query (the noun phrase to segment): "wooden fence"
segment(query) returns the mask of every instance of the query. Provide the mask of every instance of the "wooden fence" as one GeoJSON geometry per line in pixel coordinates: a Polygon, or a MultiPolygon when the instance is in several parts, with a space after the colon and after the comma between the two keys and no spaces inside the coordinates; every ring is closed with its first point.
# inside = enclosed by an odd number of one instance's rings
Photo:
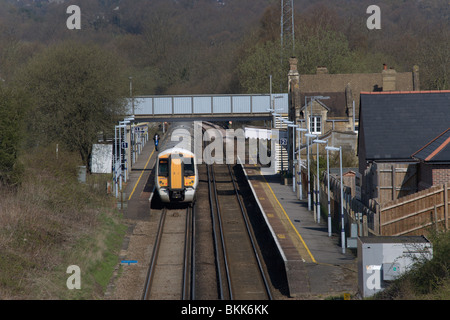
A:
{"type": "Polygon", "coordinates": [[[430,229],[441,230],[448,230],[449,226],[449,187],[447,183],[444,185],[434,186],[430,188],[389,202],[385,203],[380,206],[380,235],[426,235],[430,229]]]}
{"type": "MultiPolygon", "coordinates": [[[[356,223],[361,230],[360,235],[374,235],[391,236],[414,235],[427,235],[430,230],[449,230],[450,189],[448,184],[436,186],[390,201],[380,205],[374,200],[369,201],[369,207],[365,206],[362,202],[351,196],[351,191],[349,187],[344,187],[344,207],[345,223],[347,227],[352,223],[356,223]]],[[[340,217],[340,180],[333,176],[330,176],[330,185],[331,211],[335,221],[340,217]]],[[[327,178],[325,172],[321,182],[321,206],[327,206],[327,178]]]]}

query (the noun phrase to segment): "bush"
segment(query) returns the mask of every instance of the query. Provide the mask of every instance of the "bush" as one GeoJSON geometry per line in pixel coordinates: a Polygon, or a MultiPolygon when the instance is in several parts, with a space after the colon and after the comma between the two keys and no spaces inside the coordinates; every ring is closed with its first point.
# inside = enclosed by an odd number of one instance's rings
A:
{"type": "Polygon", "coordinates": [[[446,300],[450,299],[450,232],[433,232],[429,237],[433,245],[433,258],[430,260],[418,261],[411,270],[395,281],[387,288],[375,296],[376,299],[441,299],[446,300]]]}

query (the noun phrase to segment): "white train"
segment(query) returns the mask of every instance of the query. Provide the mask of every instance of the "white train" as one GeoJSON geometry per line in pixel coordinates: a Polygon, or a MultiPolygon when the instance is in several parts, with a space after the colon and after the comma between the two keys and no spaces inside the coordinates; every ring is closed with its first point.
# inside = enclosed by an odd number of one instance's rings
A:
{"type": "Polygon", "coordinates": [[[195,201],[195,196],[198,185],[198,173],[196,159],[194,153],[194,122],[173,122],[169,128],[164,139],[159,147],[159,152],[156,163],[155,184],[156,188],[163,203],[191,203],[195,201]]]}

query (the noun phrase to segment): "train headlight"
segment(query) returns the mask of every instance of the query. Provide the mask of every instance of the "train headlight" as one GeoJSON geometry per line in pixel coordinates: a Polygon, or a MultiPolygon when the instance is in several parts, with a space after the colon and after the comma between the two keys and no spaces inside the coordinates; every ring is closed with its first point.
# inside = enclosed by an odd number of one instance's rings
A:
{"type": "Polygon", "coordinates": [[[158,183],[160,187],[168,187],[168,179],[165,177],[160,176],[158,179],[158,183]]]}

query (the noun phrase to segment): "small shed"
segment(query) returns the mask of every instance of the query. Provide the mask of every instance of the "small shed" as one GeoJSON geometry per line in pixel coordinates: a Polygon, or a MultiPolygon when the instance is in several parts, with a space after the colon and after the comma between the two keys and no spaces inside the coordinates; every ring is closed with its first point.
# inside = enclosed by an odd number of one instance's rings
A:
{"type": "Polygon", "coordinates": [[[359,237],[357,246],[358,262],[358,286],[360,294],[364,297],[369,297],[382,290],[388,286],[390,281],[394,280],[407,271],[417,262],[431,259],[433,254],[432,245],[426,237],[422,236],[379,236],[377,237],[359,237]]]}

